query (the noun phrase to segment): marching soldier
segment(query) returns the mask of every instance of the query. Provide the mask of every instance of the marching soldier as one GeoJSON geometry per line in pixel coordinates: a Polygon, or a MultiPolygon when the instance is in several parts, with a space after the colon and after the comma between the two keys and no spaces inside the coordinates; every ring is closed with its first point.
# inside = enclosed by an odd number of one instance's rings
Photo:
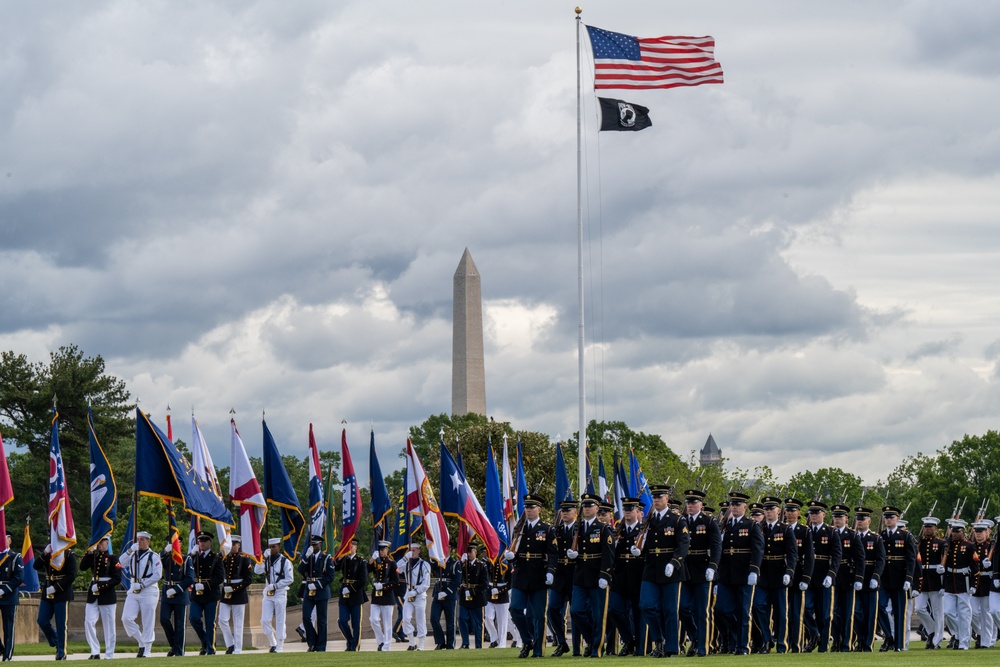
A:
{"type": "Polygon", "coordinates": [[[369,570],[372,578],[372,599],[370,609],[370,621],[378,646],[377,651],[389,651],[392,644],[393,612],[396,606],[395,591],[398,585],[398,577],[395,562],[389,557],[388,552],[390,545],[389,541],[378,541],[378,550],[373,556],[369,570]]]}
{"type": "Polygon", "coordinates": [[[105,645],[105,659],[113,659],[116,642],[116,618],[117,588],[121,582],[121,569],[118,556],[108,553],[109,538],[105,537],[85,553],[80,565],[81,570],[92,570],[91,584],[88,590],[85,617],[85,633],[90,649],[90,655],[88,659],[97,660],[101,658],[101,649],[95,626],[100,619],[103,630],[105,645]]]}
{"type": "Polygon", "coordinates": [[[200,531],[197,536],[197,550],[192,557],[195,581],[192,591],[190,607],[190,621],[201,643],[199,655],[215,655],[216,619],[218,603],[221,596],[224,577],[223,560],[221,554],[212,551],[213,536],[210,532],[200,531]]]}
{"type": "Polygon", "coordinates": [[[397,563],[397,572],[406,587],[403,608],[403,630],[409,639],[408,651],[423,650],[426,633],[426,593],[430,585],[430,566],[428,561],[423,560],[420,556],[422,547],[420,543],[415,542],[410,544],[410,548],[397,563]]]}
{"type": "MultiPolygon", "coordinates": [[[[5,549],[0,552],[0,615],[3,633],[0,643],[0,651],[3,661],[8,661],[12,659],[15,642],[14,630],[16,609],[19,604],[18,590],[23,580],[23,561],[20,553],[12,548],[13,532],[7,531],[5,537],[5,549]]],[[[115,622],[112,617],[112,627],[115,622]]]]}
{"type": "Polygon", "coordinates": [[[478,557],[478,546],[470,542],[462,559],[462,580],[459,590],[459,627],[462,638],[462,649],[470,649],[470,633],[472,637],[472,642],[478,650],[482,648],[483,624],[483,609],[486,604],[486,594],[488,583],[487,567],[478,557]]]}
{"type": "Polygon", "coordinates": [[[68,604],[73,598],[73,583],[78,573],[78,564],[75,553],[70,549],[64,550],[64,561],[60,570],[51,565],[52,545],[47,545],[41,556],[35,559],[33,568],[44,574],[44,596],[40,599],[37,621],[50,646],[56,648],[56,660],[66,660],[66,620],[68,604]],[[54,616],[55,628],[51,625],[54,616]]]}
{"type": "Polygon", "coordinates": [[[729,492],[728,518],[722,526],[722,551],[719,563],[716,617],[720,634],[720,652],[747,655],[750,649],[750,637],[751,605],[760,572],[764,551],[764,538],[759,524],[746,516],[748,496],[741,492],[729,492]]]}
{"type": "Polygon", "coordinates": [[[549,568],[549,557],[554,551],[554,533],[549,524],[540,519],[541,508],[545,501],[542,497],[534,494],[526,494],[524,501],[524,520],[519,530],[515,531],[511,548],[504,553],[504,559],[513,565],[512,583],[511,616],[523,642],[518,658],[527,658],[529,654],[541,658],[545,641],[545,627],[546,587],[554,582],[554,568],[549,568]],[[532,620],[530,626],[528,622],[529,614],[532,620]]]}
{"type": "Polygon", "coordinates": [[[490,638],[490,648],[506,648],[507,635],[509,624],[509,609],[511,573],[511,567],[501,558],[497,558],[494,562],[487,562],[487,570],[489,593],[485,616],[485,625],[490,638]]]}
{"type": "Polygon", "coordinates": [[[690,538],[690,545],[684,564],[690,578],[681,588],[680,616],[682,624],[692,641],[687,655],[706,656],[708,651],[711,588],[717,571],[722,549],[722,538],[718,523],[715,519],[705,513],[704,506],[705,492],[700,490],[685,490],[686,513],[683,520],[687,527],[690,538]]]}
{"type": "Polygon", "coordinates": [[[837,572],[835,583],[831,650],[835,652],[852,652],[855,641],[855,621],[857,597],[864,584],[866,551],[856,530],[847,526],[850,510],[848,506],[836,503],[832,508],[834,531],[841,542],[842,556],[841,565],[837,572]]]}
{"type": "Polygon", "coordinates": [[[802,501],[788,497],[785,501],[785,522],[789,525],[795,540],[797,552],[797,558],[795,570],[789,590],[788,619],[788,630],[790,651],[794,653],[804,652],[806,640],[804,624],[806,592],[809,588],[815,565],[814,547],[811,532],[807,527],[799,523],[802,501]]]}
{"type": "Polygon", "coordinates": [[[435,650],[450,650],[455,648],[455,619],[456,595],[459,586],[462,580],[462,567],[454,552],[457,542],[453,539],[449,543],[449,556],[444,567],[436,563],[431,564],[437,575],[437,581],[434,585],[430,616],[430,623],[435,642],[435,650]],[[440,619],[443,613],[445,620],[445,629],[442,630],[440,619]]]}
{"type": "Polygon", "coordinates": [[[919,592],[915,606],[915,612],[927,635],[925,649],[935,649],[940,648],[944,633],[944,621],[942,589],[942,578],[935,567],[943,561],[947,543],[936,535],[940,519],[933,517],[923,517],[922,522],[921,537],[917,547],[917,568],[919,572],[919,592]]]}
{"type": "Polygon", "coordinates": [[[226,654],[241,654],[243,642],[245,611],[249,601],[248,588],[251,582],[252,567],[250,558],[242,552],[242,538],[238,535],[231,535],[232,548],[223,560],[224,577],[223,592],[218,615],[224,641],[227,647],[226,654]]]}
{"type": "Polygon", "coordinates": [[[880,536],[883,542],[886,553],[886,564],[881,577],[881,591],[879,603],[879,624],[886,639],[879,651],[899,651],[908,650],[909,621],[909,593],[912,587],[913,575],[916,563],[916,546],[908,533],[897,526],[900,510],[892,506],[884,506],[883,511],[883,519],[885,526],[880,536]],[[890,603],[892,608],[892,623],[887,609],[890,603]]]}
{"type": "Polygon", "coordinates": [[[947,546],[943,562],[935,567],[938,573],[942,576],[944,598],[942,603],[944,615],[947,623],[957,636],[958,641],[957,650],[969,650],[971,643],[971,594],[975,589],[974,584],[980,568],[980,562],[973,544],[965,539],[966,522],[961,519],[950,519],[949,523],[951,527],[950,541],[947,546]]]}
{"type": "Polygon", "coordinates": [[[173,546],[168,542],[160,558],[164,584],[161,592],[159,620],[169,647],[167,657],[184,656],[187,618],[187,610],[190,603],[189,589],[194,583],[194,570],[191,557],[181,554],[182,562],[178,565],[174,558],[173,546]]]}
{"type": "Polygon", "coordinates": [[[870,530],[872,509],[860,506],[854,509],[858,535],[865,550],[864,585],[857,591],[856,630],[859,652],[872,652],[877,621],[880,580],[885,567],[885,548],[880,535],[870,530]]]}
{"type": "Polygon", "coordinates": [[[825,514],[828,506],[820,500],[814,500],[809,503],[808,514],[808,528],[814,554],[813,572],[806,595],[806,608],[804,624],[805,631],[808,635],[808,644],[805,651],[810,652],[818,646],[819,652],[824,654],[829,649],[831,633],[833,600],[832,593],[834,583],[841,565],[842,553],[842,541],[835,529],[825,523],[825,514]]]}
{"type": "Polygon", "coordinates": [[[325,652],[327,645],[328,623],[328,603],[331,596],[329,587],[336,574],[332,557],[323,551],[323,536],[314,534],[310,539],[310,544],[298,566],[298,570],[303,577],[302,592],[302,611],[308,646],[308,652],[325,652]],[[311,620],[314,609],[316,614],[316,624],[311,620]]]}
{"type": "Polygon", "coordinates": [[[627,497],[622,499],[623,517],[618,526],[615,547],[615,567],[611,584],[610,604],[611,616],[624,643],[619,656],[641,656],[645,654],[647,629],[640,605],[644,559],[631,553],[631,549],[639,535],[641,529],[638,517],[638,509],[642,502],[636,498],[627,497]]]}
{"type": "Polygon", "coordinates": [[[159,597],[158,583],[162,576],[162,565],[159,557],[149,548],[151,536],[149,532],[141,531],[136,534],[136,540],[125,554],[125,573],[131,582],[122,611],[122,623],[127,635],[137,640],[139,646],[137,658],[150,657],[152,645],[155,637],[156,608],[159,597]],[[141,617],[141,626],[136,621],[141,617]]]}
{"type": "Polygon", "coordinates": [[[671,489],[668,485],[651,485],[650,490],[652,497],[652,508],[647,522],[637,539],[638,544],[630,548],[632,555],[642,555],[645,559],[641,585],[640,604],[654,647],[650,655],[654,657],[670,657],[678,654],[680,630],[678,614],[680,584],[687,579],[684,563],[691,542],[686,523],[669,508],[668,495],[671,489]]]}
{"type": "MultiPolygon", "coordinates": [[[[549,626],[552,630],[557,646],[551,655],[556,658],[571,651],[566,641],[566,613],[572,599],[574,573],[577,566],[576,561],[569,559],[566,553],[572,543],[577,527],[578,510],[575,501],[564,500],[560,504],[559,527],[553,528],[554,538],[552,553],[548,569],[553,574],[553,580],[548,589],[548,603],[547,612],[549,626]]],[[[575,623],[572,628],[573,656],[580,655],[580,632],[575,623]]]]}
{"type": "Polygon", "coordinates": [[[341,592],[338,604],[338,625],[346,641],[346,651],[359,651],[361,629],[360,624],[362,605],[369,600],[365,590],[368,576],[367,565],[364,559],[357,556],[359,540],[355,535],[350,542],[349,553],[340,558],[335,567],[341,574],[341,592]]]}
{"type": "Polygon", "coordinates": [[[259,575],[264,575],[265,586],[263,592],[261,615],[261,625],[263,633],[270,643],[269,653],[278,653],[283,651],[283,644],[286,637],[286,618],[287,592],[294,579],[294,575],[291,561],[281,551],[282,538],[269,538],[268,543],[269,552],[260,564],[255,564],[254,572],[259,575]]]}
{"type": "Polygon", "coordinates": [[[761,633],[760,642],[756,648],[756,653],[768,653],[772,645],[776,645],[779,654],[787,651],[788,590],[795,572],[798,555],[795,536],[790,527],[779,519],[781,499],[769,496],[762,499],[765,516],[761,528],[766,543],[760,577],[754,597],[753,606],[754,621],[761,633]]]}
{"type": "Polygon", "coordinates": [[[989,569],[992,564],[990,560],[992,545],[990,538],[990,530],[993,526],[993,522],[988,519],[981,519],[973,524],[973,540],[974,548],[982,569],[974,580],[974,590],[971,594],[972,618],[972,629],[976,639],[975,648],[992,648],[996,642],[996,630],[990,610],[990,598],[992,574],[989,569]]]}
{"type": "Polygon", "coordinates": [[[603,647],[607,593],[614,564],[613,536],[610,527],[596,519],[600,497],[595,494],[583,494],[581,498],[582,516],[578,523],[573,543],[567,551],[567,557],[576,562],[573,580],[571,615],[574,627],[579,626],[582,638],[585,643],[584,657],[600,657],[603,647]]]}

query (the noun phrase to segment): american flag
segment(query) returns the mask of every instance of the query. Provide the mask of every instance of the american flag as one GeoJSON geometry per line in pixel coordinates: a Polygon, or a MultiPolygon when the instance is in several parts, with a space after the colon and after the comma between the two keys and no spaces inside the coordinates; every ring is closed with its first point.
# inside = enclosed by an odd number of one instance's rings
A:
{"type": "Polygon", "coordinates": [[[666,36],[651,38],[640,38],[587,26],[593,53],[595,69],[595,89],[651,89],[723,83],[723,73],[721,67],[714,57],[715,40],[711,37],[666,36]]]}
{"type": "Polygon", "coordinates": [[[50,563],[57,570],[62,568],[65,560],[65,552],[76,545],[75,529],[69,503],[69,499],[58,434],[58,413],[54,413],[52,421],[50,447],[49,511],[51,558],[50,563]]]}

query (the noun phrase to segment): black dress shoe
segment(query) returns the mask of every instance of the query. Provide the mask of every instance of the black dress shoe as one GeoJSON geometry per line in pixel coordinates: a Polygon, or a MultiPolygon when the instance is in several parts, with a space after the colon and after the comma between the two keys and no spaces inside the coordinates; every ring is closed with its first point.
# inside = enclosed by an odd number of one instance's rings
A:
{"type": "Polygon", "coordinates": [[[207,649],[202,648],[199,652],[199,655],[203,656],[207,654],[207,649]]]}
{"type": "Polygon", "coordinates": [[[377,649],[379,652],[383,651],[383,647],[384,645],[383,643],[379,643],[377,649]]]}
{"type": "Polygon", "coordinates": [[[497,648],[498,646],[498,642],[494,641],[490,643],[489,648],[497,648]]]}
{"type": "Polygon", "coordinates": [[[304,642],[307,641],[307,637],[305,631],[300,627],[296,627],[295,629],[300,638],[300,641],[304,642]]]}
{"type": "MultiPolygon", "coordinates": [[[[168,657],[173,657],[175,654],[174,650],[172,649],[168,651],[167,656],[168,657]]],[[[96,656],[94,657],[98,657],[100,656],[96,656]]]]}
{"type": "Polygon", "coordinates": [[[411,645],[409,646],[408,646],[406,650],[409,651],[415,651],[417,646],[411,645]]]}
{"type": "Polygon", "coordinates": [[[653,649],[649,655],[654,658],[660,658],[664,657],[663,642],[656,642],[653,649]]]}
{"type": "Polygon", "coordinates": [[[697,652],[697,648],[692,644],[688,649],[686,653],[686,657],[691,657],[695,655],[697,652]]]}
{"type": "Polygon", "coordinates": [[[95,660],[100,659],[100,656],[95,654],[93,654],[88,657],[88,660],[95,660]]]}
{"type": "Polygon", "coordinates": [[[569,646],[566,644],[561,644],[550,654],[552,658],[553,657],[559,657],[569,652],[569,646]]]}
{"type": "Polygon", "coordinates": [[[621,650],[619,651],[618,656],[623,657],[631,655],[635,649],[634,642],[626,642],[623,646],[621,650]]]}
{"type": "Polygon", "coordinates": [[[62,654],[57,654],[55,659],[58,661],[61,660],[66,660],[67,658],[66,654],[64,653],[62,654]]]}
{"type": "Polygon", "coordinates": [[[269,653],[277,653],[277,649],[276,646],[271,646],[269,649],[269,653]]]}
{"type": "Polygon", "coordinates": [[[890,651],[894,648],[892,643],[887,641],[880,646],[879,652],[886,652],[890,651]]]}
{"type": "Polygon", "coordinates": [[[531,644],[526,642],[522,646],[518,656],[519,659],[527,658],[530,653],[532,648],[531,644]]]}
{"type": "Polygon", "coordinates": [[[228,655],[233,654],[235,649],[235,646],[228,646],[225,652],[228,655]]]}
{"type": "Polygon", "coordinates": [[[137,658],[141,658],[145,657],[145,647],[140,647],[137,653],[137,658]]]}
{"type": "Polygon", "coordinates": [[[442,650],[444,649],[444,645],[442,644],[436,644],[434,650],[442,650]]]}

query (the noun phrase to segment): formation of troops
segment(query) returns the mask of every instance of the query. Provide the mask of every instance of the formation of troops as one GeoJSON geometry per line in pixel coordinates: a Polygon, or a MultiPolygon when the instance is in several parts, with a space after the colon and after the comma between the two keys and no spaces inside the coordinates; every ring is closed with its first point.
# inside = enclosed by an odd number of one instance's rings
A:
{"type": "MultiPolygon", "coordinates": [[[[649,513],[637,498],[624,498],[622,519],[613,521],[613,508],[597,495],[584,494],[579,502],[562,502],[553,524],[543,519],[544,497],[528,495],[508,549],[492,562],[481,556],[474,541],[459,556],[453,544],[444,566],[425,561],[416,542],[396,561],[389,554],[389,542],[379,542],[371,556],[359,556],[357,539],[339,560],[322,550],[322,536],[314,537],[298,564],[303,617],[300,632],[311,651],[327,651],[329,600],[338,598],[338,625],[349,651],[359,651],[363,604],[370,604],[368,617],[379,651],[390,651],[394,643],[405,642],[407,650],[426,650],[428,596],[432,639],[438,650],[519,647],[519,658],[551,656],[704,656],[712,654],[903,651],[909,648],[911,615],[915,613],[926,649],[994,647],[1000,627],[1000,568],[993,563],[995,521],[980,518],[970,526],[961,519],[924,518],[918,536],[908,531],[897,507],[881,507],[881,530],[872,530],[873,509],[767,496],[752,504],[747,493],[730,492],[717,517],[698,488],[674,496],[669,485],[653,486],[649,513]]],[[[242,552],[242,539],[234,534],[228,555],[214,550],[212,533],[198,533],[196,549],[178,558],[169,545],[159,554],[150,549],[150,533],[139,532],[134,544],[121,555],[110,553],[105,538],[78,560],[71,549],[57,570],[47,547],[33,565],[44,576],[37,623],[59,660],[66,658],[66,613],[80,571],[87,574],[85,629],[92,659],[112,658],[116,649],[116,609],[126,580],[121,620],[126,633],[138,642],[138,658],[150,656],[158,621],[166,638],[168,656],[184,656],[188,622],[197,634],[202,656],[216,653],[218,627],[227,654],[241,654],[249,585],[263,583],[261,627],[274,653],[284,650],[288,590],[294,584],[293,564],[282,552],[280,538],[268,540],[268,551],[259,565],[242,552]]],[[[8,534],[0,559],[0,602],[3,661],[14,656],[14,615],[24,566],[8,534]]]]}

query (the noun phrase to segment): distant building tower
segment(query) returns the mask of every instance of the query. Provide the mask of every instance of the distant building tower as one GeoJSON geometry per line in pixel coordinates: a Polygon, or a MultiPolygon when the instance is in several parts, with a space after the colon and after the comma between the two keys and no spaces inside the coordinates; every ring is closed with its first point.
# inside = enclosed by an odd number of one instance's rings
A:
{"type": "Polygon", "coordinates": [[[484,356],[481,285],[480,275],[468,249],[466,248],[454,276],[452,415],[475,413],[486,416],[484,356]]]}
{"type": "Polygon", "coordinates": [[[700,453],[700,464],[702,467],[710,465],[721,465],[722,461],[722,453],[715,441],[713,436],[710,434],[705,444],[700,453]]]}

